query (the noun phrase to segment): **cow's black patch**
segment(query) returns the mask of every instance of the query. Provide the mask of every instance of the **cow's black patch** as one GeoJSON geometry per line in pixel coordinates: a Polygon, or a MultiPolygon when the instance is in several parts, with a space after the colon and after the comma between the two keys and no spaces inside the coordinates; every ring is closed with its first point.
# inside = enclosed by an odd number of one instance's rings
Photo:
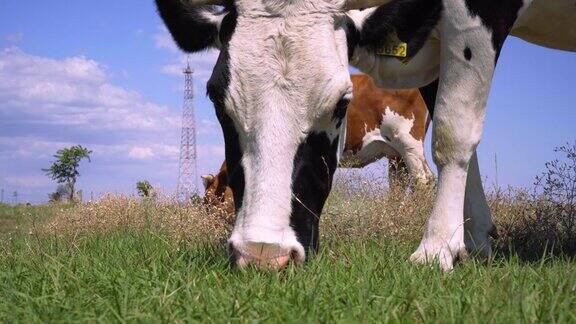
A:
{"type": "Polygon", "coordinates": [[[436,100],[437,92],[439,84],[439,79],[436,79],[435,81],[426,86],[419,89],[432,119],[433,119],[434,113],[435,104],[436,100]]]}
{"type": "Polygon", "coordinates": [[[337,164],[338,137],[331,142],[326,133],[311,133],[299,147],[294,160],[294,166],[292,178],[292,191],[294,196],[292,200],[292,213],[290,222],[297,235],[298,241],[305,247],[308,256],[310,251],[317,251],[319,247],[319,218],[332,186],[332,180],[337,164]]]}
{"type": "Polygon", "coordinates": [[[241,164],[242,152],[240,144],[239,137],[232,120],[224,111],[222,107],[216,106],[216,113],[224,134],[225,142],[225,152],[228,177],[228,184],[233,192],[236,213],[242,207],[245,185],[244,171],[241,164]]]}
{"type": "Polygon", "coordinates": [[[442,6],[441,0],[396,0],[377,8],[372,14],[364,23],[360,32],[360,40],[357,45],[376,51],[384,45],[389,34],[394,31],[402,41],[408,44],[408,50],[407,54],[408,58],[415,56],[423,46],[428,38],[431,32],[437,25],[441,16],[442,6]]]}
{"type": "Polygon", "coordinates": [[[217,13],[219,9],[213,6],[195,6],[187,4],[185,1],[177,0],[156,0],[158,11],[176,43],[183,50],[187,52],[195,52],[203,50],[215,44],[215,41],[218,36],[218,30],[217,25],[204,17],[202,13],[208,11],[212,13],[217,13]]]}
{"type": "Polygon", "coordinates": [[[224,134],[225,142],[225,151],[228,175],[228,184],[231,188],[233,192],[236,212],[240,209],[242,205],[245,187],[244,171],[241,163],[242,153],[238,133],[232,119],[227,115],[224,102],[230,83],[230,79],[229,52],[228,43],[235,29],[237,20],[236,10],[232,7],[223,20],[219,36],[222,46],[218,59],[210,79],[207,84],[207,91],[209,96],[215,107],[216,113],[224,134]]]}
{"type": "Polygon", "coordinates": [[[332,120],[337,122],[336,123],[336,128],[340,128],[344,119],[345,117],[346,119],[346,113],[351,100],[343,98],[338,102],[338,103],[333,113],[332,120]]]}
{"type": "Polygon", "coordinates": [[[506,38],[510,32],[518,16],[519,11],[523,5],[523,0],[466,0],[466,5],[471,15],[480,17],[484,25],[490,29],[492,33],[492,45],[497,54],[496,57],[496,61],[498,59],[500,52],[506,38]]]}
{"type": "Polygon", "coordinates": [[[235,30],[237,21],[237,11],[232,7],[227,15],[223,18],[219,36],[222,47],[210,79],[207,84],[207,92],[210,98],[217,108],[219,106],[223,108],[224,106],[224,99],[230,84],[229,48],[228,44],[235,30]]]}
{"type": "Polygon", "coordinates": [[[472,58],[472,53],[471,49],[467,46],[464,50],[464,56],[467,61],[470,61],[472,58]]]}

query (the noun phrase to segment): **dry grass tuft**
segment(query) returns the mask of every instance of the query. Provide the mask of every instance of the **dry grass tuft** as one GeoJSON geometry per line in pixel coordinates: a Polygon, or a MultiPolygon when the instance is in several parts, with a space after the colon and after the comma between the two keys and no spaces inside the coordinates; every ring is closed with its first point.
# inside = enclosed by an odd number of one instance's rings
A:
{"type": "Polygon", "coordinates": [[[229,219],[223,211],[208,207],[196,202],[191,202],[187,204],[177,204],[169,199],[146,199],[142,200],[135,197],[131,197],[115,195],[109,195],[94,203],[85,204],[66,210],[62,210],[53,218],[39,227],[38,232],[43,233],[76,237],[80,235],[95,233],[106,233],[124,229],[133,230],[153,229],[166,233],[172,238],[206,242],[220,241],[228,235],[230,226],[229,219]]]}
{"type": "Polygon", "coordinates": [[[562,157],[546,162],[544,172],[537,177],[533,188],[529,190],[510,189],[505,192],[496,189],[490,196],[491,207],[496,219],[500,232],[497,251],[505,255],[513,252],[523,259],[531,261],[540,260],[543,255],[576,258],[576,143],[562,146],[553,150],[562,157]]]}
{"type": "Polygon", "coordinates": [[[575,212],[569,213],[564,212],[568,209],[576,210],[576,205],[570,205],[558,204],[544,195],[522,189],[509,188],[506,192],[497,191],[489,195],[489,203],[495,219],[499,234],[499,238],[496,242],[496,252],[504,256],[515,254],[525,261],[536,261],[541,260],[543,256],[562,256],[572,258],[576,257],[576,228],[575,224],[576,216],[575,212]]]}

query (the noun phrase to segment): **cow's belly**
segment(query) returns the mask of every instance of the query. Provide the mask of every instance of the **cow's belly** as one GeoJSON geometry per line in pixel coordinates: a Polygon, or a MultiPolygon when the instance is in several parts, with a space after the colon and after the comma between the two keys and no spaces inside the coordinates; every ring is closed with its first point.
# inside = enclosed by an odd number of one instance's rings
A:
{"type": "Polygon", "coordinates": [[[534,0],[524,11],[515,23],[511,34],[533,43],[551,48],[570,51],[576,51],[576,3],[572,0],[534,0]]]}
{"type": "Polygon", "coordinates": [[[384,157],[391,158],[401,157],[398,151],[394,149],[389,141],[382,137],[380,129],[376,129],[366,133],[363,139],[363,143],[361,149],[355,152],[351,150],[345,150],[340,161],[340,166],[346,168],[361,168],[378,160],[384,157]]]}

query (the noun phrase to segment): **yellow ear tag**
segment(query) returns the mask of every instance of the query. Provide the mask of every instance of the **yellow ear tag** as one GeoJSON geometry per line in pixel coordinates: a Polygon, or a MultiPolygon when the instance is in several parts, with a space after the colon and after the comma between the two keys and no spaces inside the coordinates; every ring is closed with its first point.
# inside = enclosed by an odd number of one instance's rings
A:
{"type": "Polygon", "coordinates": [[[407,56],[408,44],[400,40],[395,31],[392,31],[388,36],[385,43],[381,48],[377,49],[376,54],[383,56],[390,56],[400,58],[406,58],[407,56]]]}

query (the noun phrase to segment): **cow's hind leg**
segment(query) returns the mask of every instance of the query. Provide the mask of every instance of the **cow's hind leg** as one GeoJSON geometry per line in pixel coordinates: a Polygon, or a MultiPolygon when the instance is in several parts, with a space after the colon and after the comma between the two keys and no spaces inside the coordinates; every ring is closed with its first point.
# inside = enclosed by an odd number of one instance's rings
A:
{"type": "Polygon", "coordinates": [[[434,159],[438,167],[439,177],[437,197],[422,240],[416,252],[410,257],[412,261],[424,263],[437,262],[444,271],[452,270],[454,261],[460,256],[466,255],[464,220],[464,205],[466,184],[469,163],[481,138],[487,98],[495,66],[497,52],[493,45],[491,31],[482,22],[480,17],[470,15],[465,2],[460,0],[445,0],[445,7],[451,10],[444,12],[441,26],[442,48],[442,57],[439,88],[434,117],[433,138],[434,159]]]}
{"type": "Polygon", "coordinates": [[[492,219],[491,214],[484,191],[480,175],[477,155],[475,152],[470,161],[469,166],[466,187],[464,209],[464,217],[465,243],[467,250],[473,254],[478,254],[485,257],[490,257],[492,253],[491,245],[488,237],[496,235],[496,229],[492,219]]]}

